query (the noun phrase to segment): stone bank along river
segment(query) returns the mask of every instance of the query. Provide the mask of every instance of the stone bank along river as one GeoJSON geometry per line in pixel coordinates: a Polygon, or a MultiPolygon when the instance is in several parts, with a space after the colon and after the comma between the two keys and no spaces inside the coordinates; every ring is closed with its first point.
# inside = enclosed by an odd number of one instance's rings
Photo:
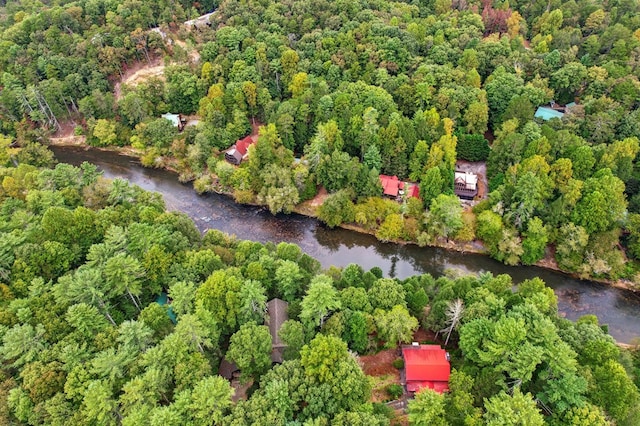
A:
{"type": "Polygon", "coordinates": [[[161,193],[168,209],[182,211],[191,217],[201,231],[212,228],[236,235],[240,238],[264,242],[289,242],[298,244],[305,252],[319,260],[324,268],[333,265],[342,267],[354,262],[367,269],[378,265],[387,276],[402,278],[421,273],[430,273],[436,277],[442,275],[446,269],[455,268],[470,273],[490,272],[495,275],[505,273],[511,275],[515,283],[538,276],[553,288],[558,297],[559,311],[568,318],[574,320],[585,314],[596,314],[603,324],[608,324],[610,333],[617,341],[628,343],[635,337],[640,337],[640,295],[589,281],[577,280],[560,273],[536,267],[508,267],[484,255],[457,253],[438,248],[422,248],[412,245],[401,245],[379,242],[372,236],[341,229],[328,229],[315,219],[295,214],[273,216],[263,208],[236,204],[230,197],[216,194],[198,195],[190,185],[181,184],[174,173],[168,171],[143,168],[136,159],[109,152],[73,147],[51,147],[59,161],[77,165],[85,161],[96,164],[107,178],[121,177],[147,190],[161,193]]]}

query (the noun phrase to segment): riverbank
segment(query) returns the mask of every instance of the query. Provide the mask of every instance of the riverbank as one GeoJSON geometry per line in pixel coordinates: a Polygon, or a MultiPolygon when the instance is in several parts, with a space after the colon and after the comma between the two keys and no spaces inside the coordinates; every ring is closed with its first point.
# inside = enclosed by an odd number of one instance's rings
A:
{"type": "MultiPolygon", "coordinates": [[[[591,277],[587,277],[561,270],[549,252],[546,257],[534,265],[540,268],[560,273],[573,279],[593,281],[623,290],[630,291],[640,295],[640,289],[628,280],[609,280],[591,277]]],[[[78,147],[89,150],[113,152],[123,156],[133,157],[139,161],[144,152],[128,146],[124,147],[95,147],[87,145],[83,136],[51,138],[51,145],[63,147],[78,147]]],[[[462,243],[442,240],[431,243],[427,246],[465,254],[475,254],[489,257],[488,252],[480,240],[462,243]]],[[[323,196],[298,204],[292,212],[318,220],[316,210],[320,206],[323,196]]],[[[375,232],[353,223],[339,225],[340,228],[375,237],[375,232]]],[[[173,165],[175,160],[165,158],[161,168],[177,174],[178,170],[173,165]]],[[[405,246],[419,246],[415,241],[397,240],[389,243],[405,246]]],[[[232,194],[226,191],[215,191],[215,192],[229,197],[233,200],[232,194]]],[[[258,204],[248,204],[258,206],[258,204]]]]}

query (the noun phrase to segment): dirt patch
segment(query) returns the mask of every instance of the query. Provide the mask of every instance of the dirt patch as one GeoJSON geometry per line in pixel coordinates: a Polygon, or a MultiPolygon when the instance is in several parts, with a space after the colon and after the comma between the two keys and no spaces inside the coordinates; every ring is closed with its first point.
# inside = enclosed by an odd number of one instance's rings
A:
{"type": "Polygon", "coordinates": [[[426,330],[422,328],[420,328],[414,333],[413,337],[413,341],[416,342],[422,343],[423,342],[436,342],[437,340],[436,335],[433,331],[429,330],[426,330]]]}
{"type": "Polygon", "coordinates": [[[386,389],[390,384],[400,384],[400,372],[391,364],[399,357],[398,350],[396,348],[381,351],[373,355],[360,356],[360,361],[363,367],[363,371],[369,376],[372,376],[372,402],[384,402],[390,399],[386,389]]]}
{"type": "Polygon", "coordinates": [[[319,206],[321,206],[329,195],[324,187],[321,187],[315,197],[311,199],[299,204],[295,209],[297,213],[313,217],[317,217],[317,210],[319,206]]]}
{"type": "Polygon", "coordinates": [[[78,136],[72,135],[67,136],[59,137],[51,137],[49,140],[51,145],[58,146],[82,146],[86,144],[86,137],[82,135],[78,136]]]}
{"type": "Polygon", "coordinates": [[[114,89],[114,95],[116,100],[121,99],[121,85],[126,84],[131,86],[135,86],[140,83],[147,80],[152,77],[164,79],[164,72],[165,66],[159,58],[150,62],[137,62],[126,70],[121,81],[115,84],[114,89]]]}
{"type": "Polygon", "coordinates": [[[327,191],[324,187],[320,187],[319,191],[318,192],[314,198],[308,201],[311,207],[318,207],[322,205],[329,195],[327,191]]]}
{"type": "Polygon", "coordinates": [[[399,380],[399,371],[392,365],[393,361],[400,357],[398,349],[394,348],[392,349],[384,350],[372,355],[368,355],[360,356],[360,360],[363,365],[363,371],[368,375],[374,376],[391,375],[397,374],[399,380]]]}

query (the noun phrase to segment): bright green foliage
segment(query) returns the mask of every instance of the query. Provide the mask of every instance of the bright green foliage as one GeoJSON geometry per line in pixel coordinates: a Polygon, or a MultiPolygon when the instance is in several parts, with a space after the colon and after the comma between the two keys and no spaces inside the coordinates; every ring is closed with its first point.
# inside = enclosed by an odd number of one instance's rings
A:
{"type": "Polygon", "coordinates": [[[282,260],[276,270],[275,277],[279,292],[283,299],[288,302],[291,302],[300,296],[304,277],[300,268],[296,262],[289,260],[282,260]]]}
{"type": "MultiPolygon", "coordinates": [[[[227,380],[219,376],[211,376],[204,378],[195,385],[189,396],[190,402],[187,408],[189,416],[192,420],[194,425],[209,425],[213,421],[214,424],[219,424],[232,403],[231,398],[234,392],[227,380]]],[[[177,399],[179,400],[184,396],[178,395],[177,399]]]]}
{"type": "Polygon", "coordinates": [[[640,394],[637,388],[629,378],[624,369],[616,360],[608,360],[603,364],[594,368],[593,373],[593,379],[590,392],[593,402],[603,407],[606,412],[619,422],[626,420],[631,411],[640,401],[640,394]]]}
{"type": "Polygon", "coordinates": [[[601,232],[611,229],[616,223],[622,219],[627,205],[624,195],[624,183],[612,174],[610,169],[602,169],[591,178],[586,180],[582,198],[577,204],[572,216],[574,223],[583,227],[588,233],[601,232]]]}
{"type": "Polygon", "coordinates": [[[305,296],[302,300],[301,305],[302,310],[299,317],[308,325],[322,327],[326,318],[331,312],[340,308],[341,306],[337,291],[333,285],[331,278],[325,275],[317,275],[311,282],[305,296]]]}
{"type": "Polygon", "coordinates": [[[215,271],[196,292],[195,302],[197,306],[201,306],[213,314],[214,319],[226,330],[234,329],[236,325],[240,307],[239,291],[242,285],[241,280],[225,271],[220,271],[215,271]]]}
{"type": "Polygon", "coordinates": [[[431,201],[443,192],[445,181],[439,168],[437,167],[432,167],[427,170],[421,179],[420,192],[422,198],[426,205],[430,205],[431,201]]]}
{"type": "Polygon", "coordinates": [[[414,399],[409,402],[408,407],[408,416],[410,425],[423,426],[445,426],[448,424],[445,418],[445,407],[444,396],[430,389],[426,388],[416,394],[414,399]]]}
{"type": "Polygon", "coordinates": [[[498,247],[497,247],[503,235],[503,225],[502,220],[499,215],[489,210],[485,210],[477,216],[477,228],[476,232],[477,236],[485,242],[493,253],[497,252],[498,247]]]}
{"type": "Polygon", "coordinates": [[[398,214],[391,214],[386,217],[384,221],[380,226],[376,233],[376,237],[380,240],[385,242],[401,240],[404,236],[404,221],[402,215],[398,214]]]}
{"type": "Polygon", "coordinates": [[[408,311],[404,306],[397,305],[387,312],[379,310],[375,311],[376,325],[379,337],[386,342],[386,347],[392,347],[397,344],[408,343],[411,341],[413,334],[418,328],[418,321],[410,315],[408,311]]]}
{"type": "Polygon", "coordinates": [[[608,426],[612,424],[606,419],[604,414],[601,409],[596,406],[588,403],[581,407],[574,407],[566,413],[561,423],[570,426],[608,426]]]}
{"type": "Polygon", "coordinates": [[[540,426],[544,425],[543,417],[529,393],[523,394],[519,388],[515,388],[512,395],[503,392],[485,401],[485,413],[483,417],[487,425],[496,426],[520,425],[525,426],[540,426]]]}
{"type": "Polygon", "coordinates": [[[297,321],[291,319],[284,322],[278,332],[278,335],[287,346],[284,351],[284,359],[289,360],[298,358],[300,350],[305,343],[304,328],[303,324],[297,321]]]}
{"type": "Polygon", "coordinates": [[[526,265],[533,264],[544,257],[544,253],[548,240],[547,232],[542,222],[537,216],[528,221],[527,228],[526,237],[523,241],[522,246],[523,250],[522,259],[522,263],[526,265]]]}
{"type": "Polygon", "coordinates": [[[347,352],[347,346],[340,338],[320,334],[301,350],[301,365],[304,371],[305,380],[309,385],[307,399],[309,405],[304,409],[308,413],[317,415],[324,412],[330,415],[342,411],[348,411],[360,406],[367,401],[370,395],[370,386],[365,376],[354,357],[347,352]]]}
{"type": "Polygon", "coordinates": [[[374,309],[378,309],[389,310],[395,306],[398,305],[406,306],[405,297],[405,291],[402,285],[394,279],[388,278],[382,278],[375,281],[367,293],[369,302],[374,309]]]}
{"type": "Polygon", "coordinates": [[[271,360],[270,356],[271,352],[272,339],[267,326],[260,326],[253,322],[248,323],[243,324],[237,332],[231,336],[230,344],[227,356],[231,362],[235,363],[241,371],[242,377],[245,381],[251,378],[257,378],[265,372],[271,364],[271,360]]]}
{"type": "Polygon", "coordinates": [[[447,239],[463,227],[462,214],[463,210],[457,196],[441,194],[431,201],[429,210],[425,214],[425,225],[435,236],[447,239]]]}
{"type": "Polygon", "coordinates": [[[445,399],[445,417],[450,424],[469,424],[471,425],[480,424],[481,410],[474,406],[474,397],[473,392],[474,379],[470,376],[458,370],[452,369],[449,381],[449,392],[445,399]]]}
{"type": "Polygon", "coordinates": [[[343,190],[329,196],[318,209],[318,218],[327,224],[331,228],[346,222],[352,222],[355,218],[355,211],[353,202],[348,191],[343,190]]]}

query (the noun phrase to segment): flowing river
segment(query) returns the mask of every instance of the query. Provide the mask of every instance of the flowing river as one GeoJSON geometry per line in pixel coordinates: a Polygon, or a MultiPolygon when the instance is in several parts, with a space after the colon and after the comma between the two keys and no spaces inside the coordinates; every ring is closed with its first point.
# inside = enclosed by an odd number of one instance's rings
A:
{"type": "Polygon", "coordinates": [[[422,248],[412,245],[401,245],[379,242],[372,236],[342,229],[329,229],[315,219],[295,214],[274,216],[263,208],[236,204],[230,197],[216,194],[198,195],[189,184],[181,184],[177,179],[177,175],[169,171],[143,168],[136,159],[114,153],[75,147],[51,147],[58,161],[78,165],[84,161],[96,164],[107,178],[121,177],[147,190],[161,193],[168,209],[184,212],[191,217],[201,231],[212,228],[236,235],[240,238],[264,242],[287,242],[296,243],[307,253],[320,261],[324,268],[333,265],[341,267],[354,262],[367,269],[378,265],[388,276],[402,278],[426,272],[438,277],[448,269],[454,268],[470,273],[490,272],[495,275],[505,273],[511,275],[515,283],[538,276],[553,288],[558,297],[559,311],[568,318],[574,320],[586,314],[596,314],[603,324],[608,324],[610,333],[618,342],[628,343],[635,337],[640,337],[640,295],[594,282],[575,279],[560,273],[536,267],[525,266],[509,267],[483,255],[453,252],[438,248],[422,248]]]}

